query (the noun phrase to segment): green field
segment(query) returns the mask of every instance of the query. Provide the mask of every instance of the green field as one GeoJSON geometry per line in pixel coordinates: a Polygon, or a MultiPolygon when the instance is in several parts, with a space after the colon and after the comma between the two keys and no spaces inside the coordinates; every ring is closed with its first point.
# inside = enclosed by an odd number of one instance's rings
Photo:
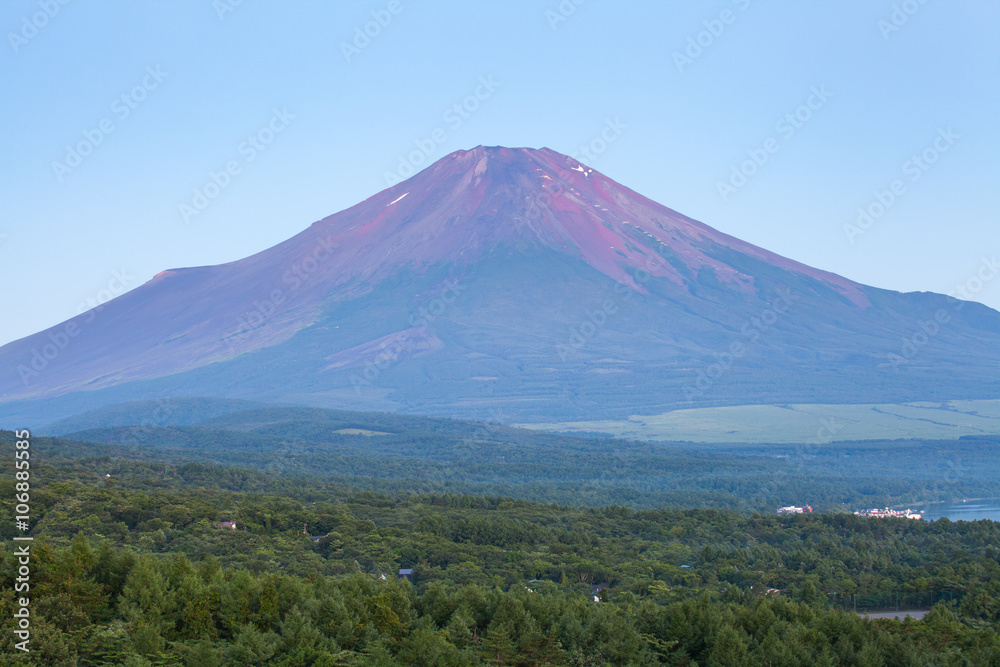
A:
{"type": "Polygon", "coordinates": [[[569,433],[598,433],[631,439],[703,442],[754,442],[793,443],[846,441],[851,440],[925,438],[946,439],[969,435],[1000,434],[1000,400],[962,400],[939,403],[924,402],[900,404],[810,404],[754,405],[676,410],[657,415],[634,415],[625,420],[586,421],[516,424],[524,428],[569,433]]]}
{"type": "Polygon", "coordinates": [[[391,435],[387,432],[355,428],[344,428],[335,430],[332,432],[341,434],[352,435],[377,436],[391,435]]]}
{"type": "MultiPolygon", "coordinates": [[[[661,507],[713,507],[771,512],[780,505],[807,503],[822,511],[996,496],[996,480],[1000,472],[1000,434],[957,437],[949,430],[946,437],[829,440],[815,437],[824,409],[731,408],[730,430],[756,423],[758,442],[727,434],[723,441],[652,441],[562,434],[490,424],[389,414],[288,407],[252,408],[217,414],[233,405],[214,406],[212,399],[170,399],[169,410],[178,425],[152,426],[149,415],[160,409],[155,402],[118,406],[77,417],[49,429],[64,436],[53,440],[44,457],[82,456],[107,457],[181,465],[191,463],[244,467],[285,475],[300,475],[381,492],[460,493],[509,497],[540,502],[593,506],[616,505],[650,509],[661,507]],[[792,443],[780,441],[775,418],[767,422],[768,411],[803,419],[814,435],[792,443]]],[[[983,419],[997,404],[962,404],[963,413],[937,410],[949,418],[983,419]]],[[[931,406],[882,407],[873,414],[885,420],[931,412],[931,406]]],[[[836,437],[846,437],[846,415],[822,418],[836,437]]],[[[701,428],[711,424],[712,410],[687,411],[702,416],[701,428]]],[[[844,411],[852,406],[831,406],[844,411]]]]}

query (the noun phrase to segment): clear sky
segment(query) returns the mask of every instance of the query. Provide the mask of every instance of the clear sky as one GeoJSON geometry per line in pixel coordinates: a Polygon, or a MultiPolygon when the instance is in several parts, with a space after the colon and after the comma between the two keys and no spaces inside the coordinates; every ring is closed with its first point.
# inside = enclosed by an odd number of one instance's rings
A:
{"type": "Polygon", "coordinates": [[[982,264],[1000,253],[997,194],[1000,189],[1000,2],[989,0],[729,0],[678,2],[579,0],[520,2],[179,0],[161,1],[6,0],[0,5],[2,118],[0,249],[0,345],[67,319],[83,304],[137,286],[163,269],[231,261],[276,244],[321,218],[376,194],[412,152],[425,163],[476,144],[547,147],[575,156],[628,187],[711,226],[797,260],[877,287],[951,292],[957,283],[973,288],[969,296],[1000,309],[1000,278],[976,282],[991,271],[982,264]],[[859,206],[874,215],[858,225],[859,206]]]}

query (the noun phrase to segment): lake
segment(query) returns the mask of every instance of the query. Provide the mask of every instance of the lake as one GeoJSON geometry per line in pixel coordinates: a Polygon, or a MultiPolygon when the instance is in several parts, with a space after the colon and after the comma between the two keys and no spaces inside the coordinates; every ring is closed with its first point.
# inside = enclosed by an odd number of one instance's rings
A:
{"type": "Polygon", "coordinates": [[[989,519],[1000,522],[1000,499],[978,499],[962,502],[940,503],[930,503],[919,508],[927,511],[923,514],[924,520],[933,520],[944,517],[952,521],[964,520],[969,521],[984,519],[989,519]]]}

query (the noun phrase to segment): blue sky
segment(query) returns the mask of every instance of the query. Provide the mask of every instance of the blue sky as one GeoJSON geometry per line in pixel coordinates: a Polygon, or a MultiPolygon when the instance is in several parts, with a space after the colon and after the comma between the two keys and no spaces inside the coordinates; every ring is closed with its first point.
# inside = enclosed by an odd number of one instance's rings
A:
{"type": "Polygon", "coordinates": [[[877,287],[949,292],[961,284],[973,298],[1000,309],[1000,280],[982,280],[984,262],[1000,253],[997,194],[1000,183],[1000,2],[899,0],[652,2],[573,1],[506,2],[182,0],[167,2],[34,0],[0,4],[3,147],[1,165],[0,271],[2,275],[0,344],[51,326],[168,268],[229,262],[280,242],[319,219],[378,193],[412,152],[426,163],[475,144],[547,147],[575,156],[630,188],[709,225],[797,260],[877,287]],[[859,207],[872,215],[858,224],[859,207]]]}

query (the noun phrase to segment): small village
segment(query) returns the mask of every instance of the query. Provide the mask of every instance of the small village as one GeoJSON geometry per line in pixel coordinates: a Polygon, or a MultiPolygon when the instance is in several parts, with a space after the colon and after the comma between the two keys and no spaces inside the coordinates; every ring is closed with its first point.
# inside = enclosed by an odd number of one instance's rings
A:
{"type": "Polygon", "coordinates": [[[908,508],[904,510],[894,510],[887,508],[880,509],[876,508],[855,511],[854,514],[858,516],[882,518],[894,518],[923,519],[923,511],[915,512],[908,508]]]}
{"type": "MultiPolygon", "coordinates": [[[[904,510],[895,510],[887,508],[880,508],[862,509],[852,513],[857,516],[879,518],[894,518],[923,519],[924,511],[914,511],[908,508],[904,510]]],[[[777,514],[782,515],[812,513],[813,509],[810,505],[798,506],[791,505],[783,507],[777,508],[777,514]]]]}

